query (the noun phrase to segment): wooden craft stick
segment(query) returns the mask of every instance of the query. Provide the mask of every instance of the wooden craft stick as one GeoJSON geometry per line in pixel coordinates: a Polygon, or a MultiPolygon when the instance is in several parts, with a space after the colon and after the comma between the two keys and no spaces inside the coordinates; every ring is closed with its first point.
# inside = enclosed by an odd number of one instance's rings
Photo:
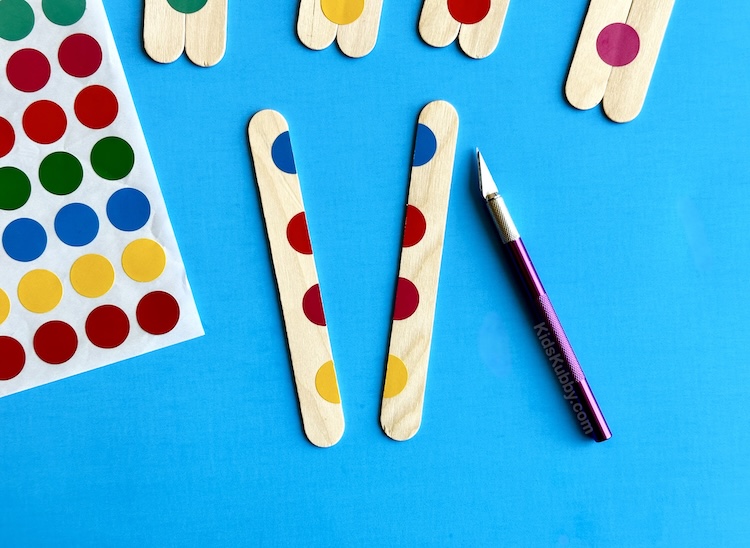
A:
{"type": "Polygon", "coordinates": [[[602,30],[610,24],[625,21],[629,12],[632,0],[591,0],[582,28],[566,82],[565,91],[567,99],[573,107],[583,110],[592,108],[600,103],[603,99],[612,70],[612,66],[606,63],[600,56],[597,50],[597,40],[602,30]]]}
{"type": "Polygon", "coordinates": [[[295,165],[286,121],[279,113],[271,110],[263,110],[254,115],[249,124],[248,133],[252,156],[281,304],[287,338],[305,433],[310,442],[320,447],[329,447],[338,442],[344,432],[344,419],[313,254],[308,231],[300,185],[295,165]]]}
{"type": "Polygon", "coordinates": [[[427,105],[420,114],[415,146],[401,256],[381,413],[381,425],[387,435],[396,440],[407,440],[415,435],[421,423],[445,230],[459,123],[458,116],[452,105],[443,101],[436,101],[427,105]]]}
{"type": "Polygon", "coordinates": [[[336,37],[338,25],[329,20],[322,11],[321,0],[301,0],[300,5],[297,24],[297,31],[300,41],[308,48],[314,50],[321,50],[330,46],[336,37]]]}
{"type": "Polygon", "coordinates": [[[207,4],[200,10],[186,16],[186,24],[185,47],[187,55],[194,64],[205,67],[216,65],[224,56],[226,49],[227,19],[227,0],[208,0],[207,4]]]}
{"type": "Polygon", "coordinates": [[[675,0],[633,0],[633,2],[627,22],[637,33],[640,38],[640,50],[637,57],[630,64],[613,68],[604,97],[603,107],[608,117],[617,122],[627,122],[633,120],[640,112],[643,106],[673,7],[675,0]]]}
{"type": "Polygon", "coordinates": [[[185,33],[186,21],[185,14],[178,12],[171,7],[166,0],[145,0],[144,13],[144,47],[148,55],[154,60],[161,63],[169,63],[173,62],[182,55],[185,44],[185,33]]]}
{"type": "Polygon", "coordinates": [[[462,24],[459,33],[459,44],[462,50],[470,57],[477,59],[485,58],[494,52],[498,44],[506,16],[510,0],[493,0],[490,6],[490,10],[483,20],[473,24],[462,24]]]}
{"type": "Polygon", "coordinates": [[[419,22],[419,31],[422,38],[427,44],[436,47],[444,47],[452,43],[459,34],[461,25],[457,20],[453,18],[448,9],[448,5],[446,0],[425,0],[422,9],[419,22]]]}
{"type": "Polygon", "coordinates": [[[337,33],[337,40],[339,47],[344,54],[353,58],[360,58],[370,53],[376,44],[379,32],[383,0],[365,0],[364,9],[360,17],[352,23],[345,25],[339,25],[337,33]]]}

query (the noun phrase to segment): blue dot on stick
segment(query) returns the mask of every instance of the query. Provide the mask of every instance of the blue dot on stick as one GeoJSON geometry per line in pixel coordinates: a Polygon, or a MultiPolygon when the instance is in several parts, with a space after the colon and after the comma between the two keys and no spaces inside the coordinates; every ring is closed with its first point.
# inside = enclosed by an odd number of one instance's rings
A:
{"type": "Polygon", "coordinates": [[[99,228],[99,221],[97,216],[93,209],[84,204],[78,203],[73,203],[63,207],[56,216],[54,226],[57,234],[61,241],[70,246],[79,247],[84,246],[90,243],[96,238],[99,228]]]}
{"type": "Polygon", "coordinates": [[[416,138],[413,160],[413,166],[418,167],[427,164],[435,155],[437,148],[437,141],[435,136],[431,129],[425,125],[418,123],[416,138]]]}
{"type": "Polygon", "coordinates": [[[297,174],[291,143],[289,132],[287,131],[278,136],[274,142],[271,149],[271,154],[275,165],[282,171],[289,174],[297,174]]]}
{"type": "Polygon", "coordinates": [[[112,195],[107,204],[107,215],[113,226],[122,231],[132,232],[142,228],[148,221],[151,211],[149,200],[143,193],[136,189],[127,188],[119,190],[112,195]]]}
{"type": "Polygon", "coordinates": [[[47,236],[45,230],[37,221],[27,218],[21,218],[10,223],[3,232],[2,241],[3,247],[6,253],[13,259],[20,262],[29,262],[35,260],[41,256],[46,249],[47,241],[47,236]]]}

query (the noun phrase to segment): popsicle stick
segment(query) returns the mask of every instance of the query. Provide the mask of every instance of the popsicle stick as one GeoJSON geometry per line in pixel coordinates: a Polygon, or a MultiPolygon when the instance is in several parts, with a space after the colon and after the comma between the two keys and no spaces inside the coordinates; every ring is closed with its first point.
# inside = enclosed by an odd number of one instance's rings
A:
{"type": "Polygon", "coordinates": [[[429,45],[436,47],[444,47],[452,43],[459,34],[461,24],[453,18],[448,9],[447,0],[425,0],[422,9],[419,22],[419,33],[423,40],[429,45]]]}
{"type": "Polygon", "coordinates": [[[154,60],[161,63],[172,63],[183,53],[185,42],[185,15],[173,9],[166,0],[145,0],[144,11],[144,47],[148,55],[154,60]]]}
{"type": "Polygon", "coordinates": [[[193,63],[200,66],[207,67],[215,65],[223,58],[226,50],[227,18],[227,0],[209,0],[201,10],[186,16],[186,26],[185,47],[187,55],[193,63]]]}
{"type": "Polygon", "coordinates": [[[674,0],[633,0],[627,23],[637,32],[640,39],[640,49],[637,57],[627,65],[613,68],[604,97],[603,108],[608,117],[617,122],[627,122],[632,120],[641,112],[674,4],[674,0]]]}
{"type": "Polygon", "coordinates": [[[613,23],[624,22],[627,17],[633,0],[591,0],[582,28],[569,72],[565,87],[565,93],[568,101],[572,106],[581,110],[586,110],[594,107],[602,101],[612,70],[612,66],[604,62],[597,51],[597,39],[604,28],[613,23]]]}
{"type": "Polygon", "coordinates": [[[300,40],[307,48],[314,50],[321,50],[326,48],[331,45],[336,37],[338,26],[327,18],[323,12],[320,0],[301,0],[300,5],[297,24],[297,33],[300,40]]]}
{"type": "Polygon", "coordinates": [[[490,6],[490,9],[484,19],[477,23],[471,24],[462,24],[459,33],[459,44],[462,50],[469,56],[476,59],[481,59],[486,57],[493,53],[498,44],[506,16],[509,4],[509,0],[493,0],[490,6]]]}
{"type": "Polygon", "coordinates": [[[290,142],[287,123],[280,113],[270,110],[263,110],[254,115],[249,124],[248,133],[252,156],[281,304],[287,338],[305,433],[310,442],[320,447],[329,447],[338,442],[344,432],[344,420],[336,376],[320,293],[317,274],[304,212],[304,206],[290,142]]]}
{"type": "Polygon", "coordinates": [[[364,9],[362,13],[358,19],[351,23],[346,25],[339,25],[337,33],[337,40],[339,47],[344,54],[353,58],[360,58],[370,53],[376,44],[378,36],[382,10],[383,0],[365,0],[364,9]]]}
{"type": "Polygon", "coordinates": [[[448,102],[436,101],[427,105],[420,114],[415,147],[395,304],[381,412],[381,426],[389,437],[401,441],[414,437],[421,423],[444,238],[459,122],[455,109],[448,102]]]}

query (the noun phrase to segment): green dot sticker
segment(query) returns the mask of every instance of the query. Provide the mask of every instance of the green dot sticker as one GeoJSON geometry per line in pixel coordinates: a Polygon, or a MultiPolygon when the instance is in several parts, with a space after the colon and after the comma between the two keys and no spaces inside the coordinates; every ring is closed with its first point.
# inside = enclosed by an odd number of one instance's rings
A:
{"type": "Polygon", "coordinates": [[[86,0],[42,0],[42,8],[46,17],[53,23],[62,26],[69,26],[79,21],[82,17],[86,8],[86,0]]]}
{"type": "Polygon", "coordinates": [[[62,196],[70,194],[76,190],[82,182],[83,178],[83,169],[81,164],[76,157],[66,152],[56,152],[47,156],[42,162],[39,169],[39,178],[42,185],[47,191],[53,194],[62,196]]]}
{"type": "Polygon", "coordinates": [[[31,192],[31,186],[30,181],[24,172],[14,167],[4,167],[0,169],[0,209],[10,211],[18,209],[24,205],[29,199],[31,192]]]}
{"type": "Polygon", "coordinates": [[[0,38],[10,41],[18,41],[28,36],[32,31],[34,24],[34,13],[30,5],[24,0],[0,0],[0,38]]]}
{"type": "Polygon", "coordinates": [[[94,170],[98,175],[104,179],[111,180],[120,180],[127,176],[133,168],[135,159],[132,147],[124,140],[118,137],[106,137],[98,142],[93,148],[91,154],[91,163],[94,170]]]}
{"type": "Polygon", "coordinates": [[[168,0],[168,2],[172,8],[179,12],[187,14],[195,13],[201,9],[207,4],[207,0],[168,0]]]}

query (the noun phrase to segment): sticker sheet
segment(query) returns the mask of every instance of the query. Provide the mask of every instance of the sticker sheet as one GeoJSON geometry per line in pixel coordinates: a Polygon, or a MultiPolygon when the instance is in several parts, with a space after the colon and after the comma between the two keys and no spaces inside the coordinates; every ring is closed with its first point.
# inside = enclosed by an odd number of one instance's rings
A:
{"type": "Polygon", "coordinates": [[[0,397],[200,336],[203,331],[168,215],[101,0],[0,0],[0,319],[0,397]]]}

